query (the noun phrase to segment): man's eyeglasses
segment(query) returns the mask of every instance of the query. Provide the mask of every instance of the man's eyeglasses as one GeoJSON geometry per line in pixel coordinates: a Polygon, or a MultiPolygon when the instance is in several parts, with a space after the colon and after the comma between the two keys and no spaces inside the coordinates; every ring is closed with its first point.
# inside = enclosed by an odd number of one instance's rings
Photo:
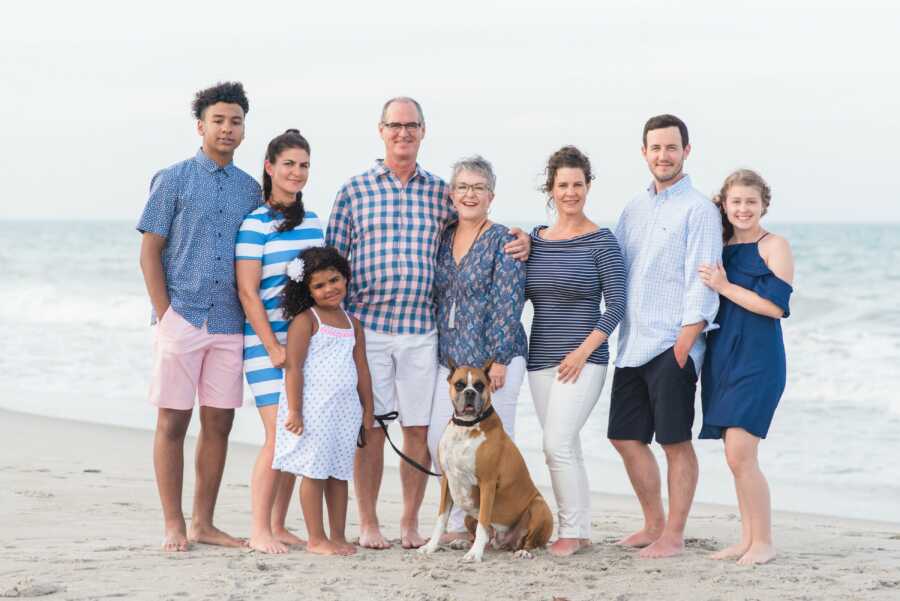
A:
{"type": "Polygon", "coordinates": [[[404,129],[412,133],[418,132],[421,127],[421,124],[417,122],[409,122],[405,123],[395,122],[383,122],[383,126],[393,133],[397,133],[404,129]]]}
{"type": "Polygon", "coordinates": [[[491,191],[489,187],[484,184],[476,184],[458,183],[454,185],[454,192],[461,196],[466,196],[471,189],[477,196],[482,196],[491,191]]]}

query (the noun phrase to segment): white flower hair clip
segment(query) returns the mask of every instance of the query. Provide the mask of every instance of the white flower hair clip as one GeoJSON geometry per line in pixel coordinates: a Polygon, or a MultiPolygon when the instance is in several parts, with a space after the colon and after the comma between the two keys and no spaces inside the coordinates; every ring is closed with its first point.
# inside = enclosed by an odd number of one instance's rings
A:
{"type": "Polygon", "coordinates": [[[295,282],[301,282],[303,278],[305,265],[303,259],[298,257],[289,262],[286,269],[286,273],[289,278],[295,282]]]}

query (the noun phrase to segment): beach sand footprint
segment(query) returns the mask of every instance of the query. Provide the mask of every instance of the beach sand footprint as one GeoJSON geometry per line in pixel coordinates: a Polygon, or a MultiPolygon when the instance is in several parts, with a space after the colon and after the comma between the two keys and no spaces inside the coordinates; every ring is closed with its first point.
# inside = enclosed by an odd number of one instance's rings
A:
{"type": "Polygon", "coordinates": [[[46,499],[53,498],[55,495],[51,492],[39,490],[15,490],[14,494],[27,497],[34,498],[42,498],[46,499]]]}
{"type": "Polygon", "coordinates": [[[65,591],[66,587],[53,583],[36,583],[30,579],[21,581],[11,588],[0,593],[0,597],[7,598],[33,598],[46,596],[65,591]]]}
{"type": "Polygon", "coordinates": [[[707,551],[716,551],[720,549],[721,544],[713,538],[685,538],[685,548],[698,548],[707,551]]]}

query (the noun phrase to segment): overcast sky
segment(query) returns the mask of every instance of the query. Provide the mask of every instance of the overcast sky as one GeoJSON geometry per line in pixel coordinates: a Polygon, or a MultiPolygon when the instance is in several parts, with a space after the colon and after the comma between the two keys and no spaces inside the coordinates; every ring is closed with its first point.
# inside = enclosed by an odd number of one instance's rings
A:
{"type": "Polygon", "coordinates": [[[893,2],[669,1],[557,3],[490,2],[337,2],[180,2],[17,3],[5,7],[0,27],[0,108],[5,118],[0,153],[0,218],[138,219],[154,171],[195,154],[200,142],[189,108],[194,91],[221,80],[242,80],[250,100],[246,139],[236,154],[236,164],[258,178],[267,141],[290,126],[300,129],[312,144],[312,172],[305,196],[308,207],[327,215],[339,185],[384,154],[376,127],[382,102],[392,95],[412,95],[424,105],[427,128],[419,163],[443,176],[456,158],[479,152],[494,163],[499,185],[492,215],[501,222],[545,221],[544,199],[537,189],[547,157],[563,144],[575,144],[590,156],[598,177],[588,199],[590,216],[603,223],[615,220],[627,200],[647,184],[650,176],[639,152],[642,124],[651,115],[670,111],[688,122],[693,149],[686,168],[699,189],[711,194],[732,169],[757,168],[773,187],[771,221],[900,221],[900,198],[891,182],[900,152],[900,8],[893,2]]]}

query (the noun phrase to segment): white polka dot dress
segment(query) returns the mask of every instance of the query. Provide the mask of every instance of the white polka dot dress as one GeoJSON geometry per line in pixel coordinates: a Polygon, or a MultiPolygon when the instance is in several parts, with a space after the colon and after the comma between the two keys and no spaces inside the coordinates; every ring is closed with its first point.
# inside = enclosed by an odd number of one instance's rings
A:
{"type": "Polygon", "coordinates": [[[277,416],[275,453],[272,468],[315,479],[333,478],[343,480],[352,480],[354,458],[358,433],[362,422],[362,408],[357,389],[357,373],[353,354],[355,338],[352,320],[350,329],[336,328],[322,323],[314,309],[310,309],[318,322],[318,330],[311,338],[304,369],[304,387],[302,401],[303,433],[298,436],[286,430],[284,426],[288,410],[287,397],[282,387],[277,416]]]}

